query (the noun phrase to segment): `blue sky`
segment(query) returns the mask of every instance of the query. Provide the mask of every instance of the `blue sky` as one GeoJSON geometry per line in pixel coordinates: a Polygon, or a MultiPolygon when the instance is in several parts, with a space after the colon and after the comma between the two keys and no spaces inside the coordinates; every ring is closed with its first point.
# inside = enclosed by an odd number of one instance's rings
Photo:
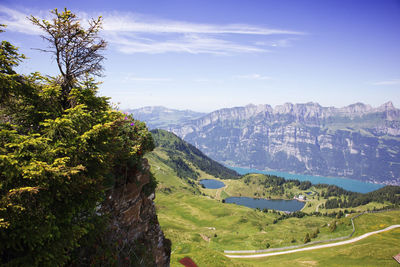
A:
{"type": "Polygon", "coordinates": [[[0,23],[8,24],[7,32],[0,36],[18,46],[29,59],[22,64],[18,71],[25,73],[36,71],[51,75],[57,74],[54,62],[49,55],[31,49],[47,46],[39,37],[40,32],[24,18],[30,14],[46,19],[50,9],[67,7],[84,20],[102,15],[104,19],[104,28],[101,34],[109,43],[106,53],[105,70],[100,94],[112,97],[112,101],[119,104],[120,108],[133,108],[151,105],[163,105],[171,108],[210,111],[223,107],[242,106],[250,103],[278,105],[287,102],[298,103],[317,102],[324,106],[343,106],[360,101],[375,106],[391,100],[396,107],[400,107],[400,1],[383,0],[379,1],[357,0],[340,1],[318,0],[275,1],[261,0],[213,0],[107,1],[61,1],[1,0],[0,5],[0,23]]]}

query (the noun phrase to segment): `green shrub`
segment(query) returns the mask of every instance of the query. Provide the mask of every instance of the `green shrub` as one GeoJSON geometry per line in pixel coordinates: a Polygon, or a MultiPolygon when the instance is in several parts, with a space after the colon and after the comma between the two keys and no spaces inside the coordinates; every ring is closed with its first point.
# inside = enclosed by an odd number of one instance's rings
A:
{"type": "MultiPolygon", "coordinates": [[[[82,80],[75,79],[67,96],[57,77],[51,78],[35,73],[28,76],[18,75],[13,69],[24,57],[18,53],[17,49],[4,40],[0,47],[0,215],[0,265],[21,266],[54,266],[63,265],[74,260],[70,257],[73,250],[85,244],[100,232],[104,221],[98,209],[105,197],[105,191],[116,185],[126,183],[131,175],[141,168],[141,156],[154,147],[151,135],[143,123],[110,108],[107,98],[97,96],[97,85],[92,78],[88,76],[82,80]]],[[[153,178],[146,190],[148,194],[156,185],[153,178]]]]}

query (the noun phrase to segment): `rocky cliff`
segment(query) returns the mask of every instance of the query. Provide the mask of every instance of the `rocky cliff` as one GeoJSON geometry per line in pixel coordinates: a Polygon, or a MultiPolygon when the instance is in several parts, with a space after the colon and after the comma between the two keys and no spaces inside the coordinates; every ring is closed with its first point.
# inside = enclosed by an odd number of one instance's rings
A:
{"type": "Polygon", "coordinates": [[[150,184],[155,182],[149,170],[150,166],[144,158],[141,168],[128,175],[129,179],[124,183],[114,188],[108,195],[107,200],[103,206],[104,211],[111,216],[108,225],[107,244],[115,244],[118,253],[117,266],[169,266],[170,259],[171,245],[170,241],[166,239],[159,225],[153,200],[155,199],[154,186],[150,184]]]}
{"type": "Polygon", "coordinates": [[[227,164],[264,170],[269,169],[299,173],[328,176],[339,176],[391,184],[400,184],[400,110],[396,108],[389,102],[376,108],[360,103],[341,108],[329,107],[323,107],[316,103],[296,104],[287,103],[273,108],[268,105],[256,105],[218,110],[200,118],[174,127],[168,129],[193,144],[207,155],[216,160],[227,164]]]}

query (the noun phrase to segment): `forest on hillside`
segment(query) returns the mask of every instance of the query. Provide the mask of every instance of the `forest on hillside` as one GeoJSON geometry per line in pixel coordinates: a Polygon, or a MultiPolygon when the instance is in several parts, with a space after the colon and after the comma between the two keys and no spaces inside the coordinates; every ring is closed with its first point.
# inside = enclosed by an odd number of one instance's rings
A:
{"type": "Polygon", "coordinates": [[[186,160],[190,162],[203,171],[221,179],[237,179],[241,177],[237,172],[228,168],[204,155],[199,149],[181,139],[174,134],[164,130],[156,129],[151,131],[154,141],[156,147],[163,148],[169,156],[169,160],[164,160],[164,163],[168,165],[174,169],[179,177],[184,178],[191,178],[195,180],[199,178],[199,174],[190,167],[185,161],[186,160]],[[180,151],[181,157],[176,153],[180,151]]]}

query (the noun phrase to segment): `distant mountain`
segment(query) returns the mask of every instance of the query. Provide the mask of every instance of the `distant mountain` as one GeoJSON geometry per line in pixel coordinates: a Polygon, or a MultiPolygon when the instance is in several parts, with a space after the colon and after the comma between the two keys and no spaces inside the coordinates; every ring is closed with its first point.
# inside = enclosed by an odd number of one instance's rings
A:
{"type": "Polygon", "coordinates": [[[390,184],[400,184],[400,110],[396,108],[389,102],[376,108],[360,103],[353,104],[342,108],[328,107],[323,107],[316,103],[296,104],[287,103],[273,108],[268,105],[255,105],[217,110],[200,118],[167,128],[198,148],[213,159],[226,164],[263,170],[268,169],[297,173],[327,176],[339,176],[390,184]]]}
{"type": "Polygon", "coordinates": [[[165,158],[159,157],[162,162],[170,167],[176,172],[178,177],[188,179],[186,178],[196,179],[200,177],[200,176],[196,169],[213,176],[223,179],[238,179],[240,176],[237,172],[226,167],[204,155],[202,152],[192,145],[184,141],[174,134],[164,130],[156,129],[151,131],[157,151],[164,153],[167,157],[165,158]]]}
{"type": "Polygon", "coordinates": [[[136,109],[125,110],[126,112],[131,113],[134,117],[136,119],[146,122],[147,126],[151,129],[162,128],[166,128],[176,124],[181,124],[191,120],[199,118],[207,114],[188,110],[183,110],[169,109],[165,107],[159,106],[149,106],[145,107],[136,109]]]}

